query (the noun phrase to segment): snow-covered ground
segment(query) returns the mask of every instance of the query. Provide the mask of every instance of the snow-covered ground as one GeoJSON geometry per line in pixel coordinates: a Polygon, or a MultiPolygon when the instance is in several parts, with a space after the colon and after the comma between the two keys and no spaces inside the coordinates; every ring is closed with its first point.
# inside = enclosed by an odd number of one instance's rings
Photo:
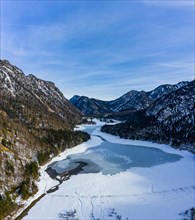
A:
{"type": "MultiPolygon", "coordinates": [[[[155,144],[148,142],[124,140],[114,136],[102,133],[99,126],[104,123],[100,122],[96,125],[84,125],[78,129],[84,129],[96,126],[96,128],[93,132],[94,135],[99,135],[110,142],[124,144],[131,144],[159,148],[166,152],[178,154],[184,158],[174,163],[168,163],[148,168],[132,168],[124,172],[119,173],[115,175],[104,175],[100,173],[81,174],[74,176],[61,184],[59,190],[49,194],[44,197],[32,208],[24,219],[86,219],[135,219],[164,220],[183,219],[183,216],[179,214],[190,208],[195,207],[195,158],[191,153],[176,150],[166,145],[155,144]]],[[[91,140],[65,152],[53,159],[50,163],[56,161],[64,159],[69,155],[83,152],[88,148],[99,145],[102,141],[98,136],[92,136],[91,140]]],[[[39,184],[39,193],[33,198],[37,197],[50,188],[58,183],[50,178],[44,170],[48,164],[41,168],[41,176],[39,184]]]]}

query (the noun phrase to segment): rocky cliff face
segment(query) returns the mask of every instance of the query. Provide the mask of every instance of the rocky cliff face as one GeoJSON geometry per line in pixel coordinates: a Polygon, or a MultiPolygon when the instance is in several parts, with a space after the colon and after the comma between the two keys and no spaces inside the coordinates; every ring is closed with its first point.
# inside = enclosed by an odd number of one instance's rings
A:
{"type": "Polygon", "coordinates": [[[89,139],[89,135],[82,132],[73,132],[72,129],[75,124],[82,122],[82,114],[68,101],[54,84],[54,83],[41,80],[32,75],[27,76],[18,68],[12,65],[7,61],[0,60],[0,174],[0,219],[11,214],[17,209],[18,205],[16,201],[18,197],[25,199],[37,192],[36,181],[39,177],[38,170],[38,164],[43,164],[51,158],[67,148],[72,147],[80,143],[89,139]]]}
{"type": "Polygon", "coordinates": [[[157,99],[164,95],[174,91],[188,84],[188,82],[181,82],[175,85],[162,85],[149,92],[132,90],[120,97],[114,100],[110,101],[104,101],[95,99],[91,99],[87,97],[81,96],[73,96],[70,100],[70,102],[74,105],[85,115],[103,115],[103,113],[110,113],[115,112],[113,113],[124,111],[135,110],[139,110],[147,108],[152,103],[157,99]]]}
{"type": "Polygon", "coordinates": [[[162,143],[166,143],[178,148],[182,149],[186,149],[194,153],[195,153],[195,80],[186,85],[181,87],[174,91],[162,96],[155,101],[147,108],[143,110],[134,112],[125,117],[128,118],[127,122],[113,126],[109,126],[107,125],[102,128],[102,131],[117,135],[121,137],[133,139],[146,140],[162,143]]]}

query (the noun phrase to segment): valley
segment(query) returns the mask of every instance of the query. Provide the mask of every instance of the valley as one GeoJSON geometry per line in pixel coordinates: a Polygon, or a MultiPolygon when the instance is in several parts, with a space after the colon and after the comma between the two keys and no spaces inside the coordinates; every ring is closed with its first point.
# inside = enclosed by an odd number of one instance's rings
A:
{"type": "Polygon", "coordinates": [[[195,220],[195,50],[195,18],[195,0],[0,0],[0,205],[0,220],[195,220]]]}
{"type": "Polygon", "coordinates": [[[132,91],[113,101],[105,101],[76,96],[69,102],[54,83],[39,79],[33,75],[25,75],[23,71],[6,60],[0,60],[0,170],[1,174],[0,181],[0,219],[66,219],[70,220],[79,219],[142,219],[184,219],[194,215],[194,198],[195,188],[194,184],[195,142],[194,136],[195,128],[195,110],[194,106],[195,94],[195,81],[187,82],[181,82],[175,85],[162,85],[149,92],[132,91]]]}

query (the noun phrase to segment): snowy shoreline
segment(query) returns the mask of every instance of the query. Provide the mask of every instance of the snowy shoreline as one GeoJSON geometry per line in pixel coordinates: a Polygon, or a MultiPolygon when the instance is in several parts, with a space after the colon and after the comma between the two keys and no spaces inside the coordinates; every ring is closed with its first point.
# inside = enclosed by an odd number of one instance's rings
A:
{"type": "MultiPolygon", "coordinates": [[[[179,213],[188,209],[193,205],[193,198],[192,193],[194,193],[194,170],[193,166],[195,161],[194,159],[194,155],[188,152],[174,149],[170,145],[159,144],[143,141],[135,141],[121,138],[101,132],[99,127],[105,123],[95,120],[97,124],[95,125],[85,125],[79,126],[78,130],[83,130],[87,127],[98,126],[92,133],[90,140],[62,153],[40,168],[41,175],[38,184],[39,191],[36,195],[25,202],[25,206],[17,215],[21,214],[30,204],[44,193],[50,188],[56,185],[59,182],[50,178],[48,174],[44,171],[50,163],[64,159],[69,155],[83,152],[87,149],[101,144],[102,140],[98,137],[93,135],[99,135],[110,142],[124,144],[158,148],[168,153],[175,153],[183,157],[181,160],[173,164],[168,163],[150,168],[135,168],[128,171],[113,176],[107,175],[106,176],[101,173],[95,174],[80,174],[76,176],[72,176],[70,180],[63,183],[58,192],[52,193],[54,199],[50,201],[54,206],[53,210],[50,210],[50,218],[57,218],[57,212],[63,213],[63,206],[58,203],[59,208],[55,206],[57,196],[64,193],[63,189],[65,189],[67,200],[64,198],[63,202],[71,211],[78,197],[82,204],[81,210],[77,213],[78,217],[87,219],[91,214],[91,206],[93,206],[93,215],[99,216],[101,220],[105,215],[103,210],[108,210],[114,206],[122,216],[129,216],[129,208],[132,208],[131,214],[134,219],[143,218],[144,214],[145,219],[157,218],[160,217],[166,219],[167,214],[162,211],[168,209],[171,205],[172,211],[170,211],[168,218],[173,217],[179,219],[179,213]],[[175,205],[173,207],[171,200],[173,200],[175,205]],[[141,214],[139,210],[141,207],[143,214],[141,214]],[[89,197],[87,197],[85,192],[88,192],[89,197]],[[181,175],[177,175],[179,170],[181,175]],[[119,187],[122,183],[123,188],[119,187]],[[175,199],[175,197],[182,198],[180,199],[175,199]],[[87,186],[83,185],[85,182],[87,186]],[[124,203],[124,196],[126,202],[124,203]],[[149,203],[151,207],[148,206],[149,203]]],[[[30,216],[25,216],[25,219],[38,219],[41,214],[44,219],[44,210],[38,205],[29,211],[30,216]]],[[[41,199],[40,203],[47,204],[47,199],[51,199],[50,197],[41,199]]]]}
{"type": "MultiPolygon", "coordinates": [[[[40,175],[38,183],[37,181],[38,192],[33,196],[30,198],[21,204],[24,205],[24,207],[18,211],[14,218],[17,218],[22,213],[31,205],[33,201],[37,200],[38,198],[44,194],[51,188],[55,186],[59,183],[57,180],[53,179],[50,178],[46,171],[45,171],[49,164],[50,164],[57,161],[65,159],[68,155],[80,153],[84,152],[86,149],[93,146],[94,147],[100,144],[101,144],[102,140],[98,137],[94,136],[91,136],[91,139],[86,142],[83,143],[72,148],[68,149],[61,153],[57,156],[53,158],[44,165],[39,167],[41,168],[39,169],[40,175]]],[[[82,131],[82,126],[80,126],[81,128],[82,131]]]]}
{"type": "Polygon", "coordinates": [[[178,154],[182,156],[185,156],[194,157],[193,153],[190,152],[186,150],[182,150],[174,148],[172,146],[165,144],[161,144],[147,141],[135,140],[120,138],[119,136],[115,136],[107,133],[101,132],[101,128],[99,127],[91,134],[95,135],[99,135],[103,137],[106,140],[112,143],[117,143],[127,145],[132,145],[139,146],[150,147],[157,148],[167,153],[174,153],[178,154]]]}

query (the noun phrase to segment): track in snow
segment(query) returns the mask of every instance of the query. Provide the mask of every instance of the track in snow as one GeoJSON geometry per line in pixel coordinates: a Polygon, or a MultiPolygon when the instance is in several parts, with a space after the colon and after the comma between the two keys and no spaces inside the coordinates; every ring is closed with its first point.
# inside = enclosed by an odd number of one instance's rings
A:
{"type": "Polygon", "coordinates": [[[77,195],[52,195],[52,197],[59,197],[76,198],[105,198],[122,197],[140,197],[152,195],[160,195],[160,196],[164,195],[166,198],[166,194],[174,193],[177,194],[180,192],[181,193],[187,194],[190,193],[195,192],[195,186],[184,186],[186,187],[173,188],[168,190],[154,191],[145,193],[135,194],[127,194],[109,195],[79,195],[77,191],[77,187],[75,193],[77,195]]]}

